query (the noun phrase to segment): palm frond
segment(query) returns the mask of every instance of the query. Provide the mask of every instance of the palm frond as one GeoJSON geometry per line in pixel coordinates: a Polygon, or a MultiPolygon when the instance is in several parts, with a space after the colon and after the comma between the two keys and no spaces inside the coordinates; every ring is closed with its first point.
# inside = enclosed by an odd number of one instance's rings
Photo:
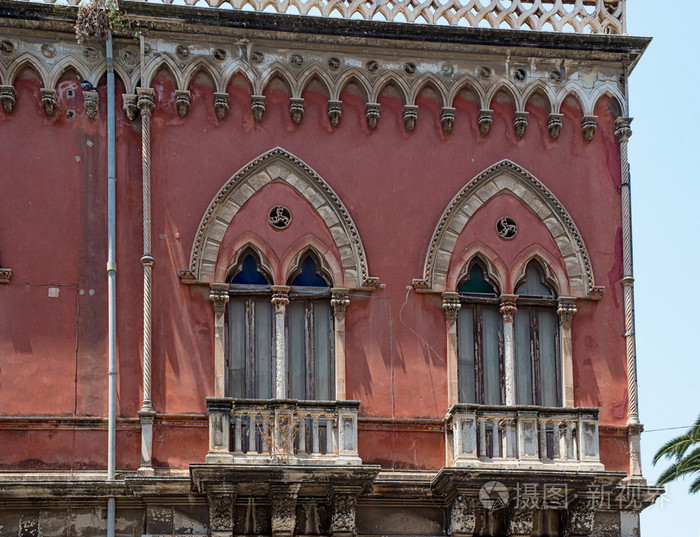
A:
{"type": "Polygon", "coordinates": [[[700,491],[700,477],[694,481],[691,485],[689,491],[690,495],[700,491]]]}
{"type": "Polygon", "coordinates": [[[663,485],[668,483],[674,480],[679,477],[678,470],[679,463],[674,463],[661,473],[657,480],[657,485],[663,485]]]}
{"type": "Polygon", "coordinates": [[[669,441],[660,448],[655,455],[652,462],[655,466],[661,458],[676,459],[682,457],[689,447],[696,441],[692,433],[694,429],[692,429],[680,436],[674,438],[669,441]]]}

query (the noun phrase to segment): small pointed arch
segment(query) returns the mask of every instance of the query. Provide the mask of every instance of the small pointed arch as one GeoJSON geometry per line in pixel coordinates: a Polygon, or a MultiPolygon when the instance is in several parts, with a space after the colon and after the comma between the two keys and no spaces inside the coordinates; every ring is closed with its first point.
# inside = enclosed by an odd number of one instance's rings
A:
{"type": "Polygon", "coordinates": [[[554,104],[556,97],[554,93],[548,85],[543,80],[536,80],[534,83],[527,87],[522,96],[523,104],[523,110],[524,110],[528,102],[534,95],[538,93],[544,97],[548,105],[548,113],[554,113],[554,104]]]}
{"type": "Polygon", "coordinates": [[[555,298],[559,295],[556,284],[556,280],[551,270],[548,270],[548,266],[535,256],[526,263],[522,265],[518,277],[515,281],[514,293],[522,297],[546,297],[555,298]]]}
{"type": "Polygon", "coordinates": [[[556,105],[556,110],[552,111],[555,113],[560,113],[561,106],[567,97],[571,96],[577,100],[582,110],[583,115],[591,115],[593,112],[593,107],[590,101],[589,96],[582,92],[577,82],[570,80],[563,86],[559,90],[556,95],[555,101],[556,105]]]}
{"type": "Polygon", "coordinates": [[[147,88],[151,87],[153,80],[158,72],[163,69],[169,72],[176,83],[178,89],[187,89],[183,84],[182,71],[174,60],[169,55],[161,55],[147,64],[144,69],[144,74],[141,82],[143,87],[147,88]]]}
{"type": "MultiPolygon", "coordinates": [[[[120,62],[114,62],[114,68],[115,76],[121,81],[122,85],[127,93],[136,93],[136,89],[140,74],[138,68],[130,75],[120,62]]],[[[90,73],[86,78],[88,80],[96,87],[100,84],[103,79],[106,79],[106,60],[102,60],[95,65],[94,65],[90,73]]]]}
{"type": "Polygon", "coordinates": [[[315,236],[310,234],[306,234],[289,247],[287,251],[282,257],[280,264],[280,274],[276,281],[283,285],[287,280],[299,263],[299,256],[305,251],[313,251],[320,261],[325,272],[334,286],[338,286],[344,280],[343,271],[343,267],[334,252],[325,244],[315,236]]]}
{"type": "Polygon", "coordinates": [[[358,230],[348,210],[327,182],[303,161],[279,147],[265,153],[242,168],[228,180],[214,197],[203,216],[195,236],[191,252],[189,270],[180,271],[183,282],[190,283],[198,281],[205,283],[213,282],[222,238],[240,208],[258,191],[270,182],[281,182],[293,188],[301,197],[305,199],[325,223],[335,243],[342,265],[342,281],[334,281],[335,285],[350,288],[375,288],[379,279],[370,277],[365,249],[358,230]]]}
{"type": "Polygon", "coordinates": [[[514,83],[507,79],[501,79],[490,86],[486,93],[485,99],[486,109],[491,108],[491,104],[493,99],[498,93],[502,91],[506,94],[509,95],[512,100],[515,111],[524,111],[524,102],[519,90],[514,83]]]}
{"type": "Polygon", "coordinates": [[[91,73],[88,67],[81,61],[73,56],[67,56],[60,59],[49,71],[47,85],[51,88],[55,88],[59,80],[66,72],[71,70],[75,71],[82,80],[87,80],[95,86],[99,83],[99,78],[101,73],[95,72],[91,73]]]}
{"type": "Polygon", "coordinates": [[[426,73],[419,77],[411,86],[409,94],[409,102],[406,104],[415,104],[415,100],[425,87],[431,87],[440,97],[440,107],[447,107],[451,105],[448,102],[448,93],[447,89],[440,79],[431,73],[426,73]]]}
{"type": "Polygon", "coordinates": [[[502,288],[498,284],[491,276],[493,273],[493,268],[489,266],[488,260],[477,253],[464,267],[461,275],[457,282],[456,289],[458,293],[475,294],[482,294],[500,296],[502,288]]]}
{"type": "Polygon", "coordinates": [[[333,89],[333,93],[332,100],[340,100],[340,95],[344,89],[349,83],[353,82],[363,89],[364,91],[365,102],[368,102],[371,94],[371,88],[369,83],[365,76],[359,69],[352,67],[341,74],[338,78],[333,89]]]}
{"type": "Polygon", "coordinates": [[[507,286],[507,277],[508,271],[506,265],[497,253],[492,249],[480,241],[471,244],[461,252],[453,256],[447,278],[446,288],[449,290],[456,290],[467,275],[472,262],[479,259],[482,264],[485,276],[494,288],[501,293],[509,293],[510,289],[507,286]]]}
{"type": "Polygon", "coordinates": [[[225,92],[225,86],[223,86],[223,80],[219,71],[215,65],[206,57],[198,57],[186,67],[183,73],[184,88],[188,88],[189,85],[201,71],[202,72],[206,73],[214,84],[215,92],[225,92]]]}
{"type": "Polygon", "coordinates": [[[628,117],[627,101],[615,83],[609,81],[596,88],[595,92],[591,99],[593,103],[593,110],[594,110],[599,100],[605,95],[616,102],[618,107],[618,117],[628,117]]]}
{"type": "Polygon", "coordinates": [[[454,197],[445,210],[434,231],[424,265],[423,278],[414,281],[414,287],[441,292],[446,290],[447,275],[457,237],[461,234],[470,219],[481,206],[500,193],[507,192],[516,198],[541,220],[558,246],[565,267],[571,295],[577,297],[599,298],[603,290],[595,285],[591,262],[582,237],[569,213],[547,187],[522,167],[506,159],[490,167],[474,178],[454,197]]]}
{"type": "Polygon", "coordinates": [[[515,290],[525,276],[527,267],[529,263],[534,262],[538,263],[541,268],[547,283],[554,291],[557,296],[566,296],[570,295],[569,279],[565,268],[544,248],[537,244],[533,244],[520,252],[512,262],[508,274],[508,280],[511,292],[515,294],[515,290]]]}
{"type": "Polygon", "coordinates": [[[225,281],[235,284],[244,285],[270,285],[274,283],[273,275],[268,263],[263,254],[254,245],[249,243],[239,250],[238,254],[229,268],[228,268],[225,281]]]}
{"type": "Polygon", "coordinates": [[[292,98],[298,97],[297,86],[294,76],[284,65],[278,62],[274,62],[256,79],[255,94],[258,95],[262,95],[267,86],[274,78],[278,78],[284,82],[288,87],[291,99],[292,98]]]}
{"type": "Polygon", "coordinates": [[[257,76],[248,65],[240,61],[237,61],[226,67],[222,75],[224,90],[225,91],[233,79],[240,74],[249,83],[251,94],[253,93],[255,86],[255,80],[257,76]]]}
{"type": "Polygon", "coordinates": [[[14,82],[24,69],[29,68],[36,72],[40,79],[43,87],[47,87],[49,76],[48,72],[40,61],[37,60],[34,56],[29,53],[23,53],[13,60],[8,67],[7,71],[8,73],[7,81],[9,85],[14,85],[14,82]]]}
{"type": "Polygon", "coordinates": [[[478,99],[479,103],[481,109],[486,109],[490,101],[486,101],[486,92],[484,88],[477,79],[470,75],[464,75],[450,87],[448,92],[446,101],[448,106],[452,107],[455,99],[463,89],[467,88],[475,93],[478,99]]]}
{"type": "Polygon", "coordinates": [[[383,89],[388,85],[392,85],[397,88],[402,95],[404,104],[414,104],[408,101],[410,90],[408,86],[404,80],[392,71],[387,71],[377,78],[377,79],[373,85],[369,96],[370,100],[369,102],[376,102],[383,89]]]}
{"type": "Polygon", "coordinates": [[[278,281],[278,275],[280,264],[274,252],[262,238],[251,232],[246,232],[227,245],[224,249],[220,251],[218,261],[215,267],[215,277],[213,281],[221,282],[226,281],[228,276],[240,260],[240,256],[243,251],[247,249],[254,251],[258,256],[259,262],[266,273],[270,275],[272,282],[278,281]]]}
{"type": "Polygon", "coordinates": [[[333,287],[333,279],[328,266],[324,263],[324,259],[313,246],[308,246],[302,250],[292,259],[287,272],[286,285],[292,286],[315,287],[333,287]]]}
{"type": "Polygon", "coordinates": [[[325,87],[327,97],[330,98],[333,86],[333,81],[331,78],[318,64],[314,63],[305,70],[298,78],[299,95],[301,96],[309,84],[314,80],[318,80],[319,83],[325,87]]]}

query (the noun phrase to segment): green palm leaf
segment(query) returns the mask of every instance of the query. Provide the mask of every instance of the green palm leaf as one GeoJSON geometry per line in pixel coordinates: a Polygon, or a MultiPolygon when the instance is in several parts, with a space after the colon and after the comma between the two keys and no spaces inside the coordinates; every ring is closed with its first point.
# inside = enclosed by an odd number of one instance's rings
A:
{"type": "MultiPolygon", "coordinates": [[[[653,458],[653,464],[657,464],[663,457],[674,462],[662,472],[657,481],[657,485],[662,485],[670,482],[682,477],[691,476],[700,472],[700,415],[694,425],[685,433],[677,437],[672,439],[660,448],[653,458]]],[[[690,493],[694,493],[700,491],[700,478],[698,478],[690,485],[690,493]]]]}

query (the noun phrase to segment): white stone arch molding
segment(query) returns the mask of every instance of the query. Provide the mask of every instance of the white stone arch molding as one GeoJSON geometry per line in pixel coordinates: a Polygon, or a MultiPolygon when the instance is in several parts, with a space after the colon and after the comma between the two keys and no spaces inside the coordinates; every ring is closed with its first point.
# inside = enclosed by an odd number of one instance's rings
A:
{"type": "Polygon", "coordinates": [[[352,289],[372,289],[378,286],[379,278],[370,277],[365,250],[358,230],[347,208],[326,181],[302,160],[278,146],[256,158],[241,169],[226,182],[213,199],[206,210],[196,233],[191,252],[189,268],[178,272],[183,283],[210,283],[214,281],[215,269],[221,241],[228,227],[239,210],[262,187],[273,181],[285,183],[295,189],[314,209],[326,224],[338,250],[344,279],[343,286],[352,289]]]}
{"type": "Polygon", "coordinates": [[[578,298],[600,299],[605,288],[596,286],[589,255],[582,237],[569,213],[549,189],[522,167],[506,159],[490,167],[471,180],[449,203],[433,233],[424,266],[423,277],[412,282],[416,290],[440,292],[446,291],[446,282],[449,265],[457,239],[472,216],[483,205],[498,194],[508,192],[517,198],[541,220],[555,240],[565,264],[571,295],[578,298]]]}

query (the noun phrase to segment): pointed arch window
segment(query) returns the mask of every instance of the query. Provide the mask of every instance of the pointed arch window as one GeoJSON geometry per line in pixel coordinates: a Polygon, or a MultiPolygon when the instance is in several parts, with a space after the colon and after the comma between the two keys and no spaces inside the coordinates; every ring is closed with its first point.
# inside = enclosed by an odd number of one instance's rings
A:
{"type": "Polygon", "coordinates": [[[289,277],[288,284],[290,286],[289,297],[290,302],[287,311],[287,348],[288,396],[293,399],[310,400],[331,400],[335,399],[334,386],[334,347],[333,327],[334,318],[330,302],[331,294],[331,277],[322,270],[322,266],[318,257],[311,252],[307,252],[302,255],[296,271],[289,277]]]}
{"type": "Polygon", "coordinates": [[[515,288],[515,293],[518,297],[517,304],[517,311],[514,318],[515,370],[515,381],[516,403],[520,405],[535,405],[552,407],[561,406],[561,369],[558,345],[558,322],[556,292],[546,279],[544,270],[537,261],[531,261],[526,268],[524,276],[515,288]]]}
{"type": "Polygon", "coordinates": [[[494,285],[486,279],[486,270],[478,259],[471,263],[465,276],[458,287],[461,306],[457,318],[458,356],[459,402],[493,405],[503,404],[503,357],[502,320],[499,310],[499,294],[494,285]]]}

